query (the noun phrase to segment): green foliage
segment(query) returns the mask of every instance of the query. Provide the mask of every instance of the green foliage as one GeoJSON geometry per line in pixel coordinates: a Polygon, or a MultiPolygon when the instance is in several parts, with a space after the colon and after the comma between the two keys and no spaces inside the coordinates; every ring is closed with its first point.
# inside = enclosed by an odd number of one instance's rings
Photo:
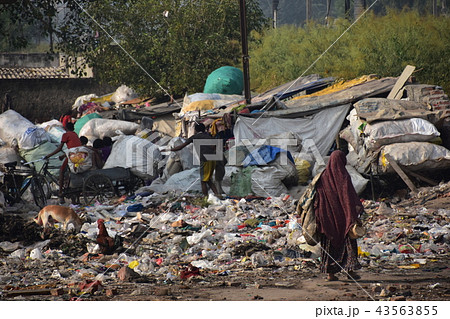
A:
{"type": "MultiPolygon", "coordinates": [[[[7,50],[26,46],[29,39],[14,31],[15,29],[2,23],[5,20],[16,28],[26,24],[35,26],[35,31],[56,41],[50,43],[50,50],[56,49],[68,55],[84,57],[93,68],[96,76],[101,82],[113,85],[127,84],[143,95],[155,96],[166,95],[181,95],[186,92],[196,92],[201,91],[208,74],[218,67],[239,64],[241,54],[239,12],[239,0],[200,0],[196,1],[174,0],[94,0],[26,0],[4,5],[0,4],[0,9],[5,12],[0,18],[0,39],[9,39],[0,42],[7,50]]],[[[261,31],[266,22],[257,0],[246,0],[248,31],[255,30],[261,31]]]]}
{"type": "MultiPolygon", "coordinates": [[[[126,84],[144,95],[160,96],[165,95],[180,95],[186,92],[198,92],[202,90],[207,76],[213,70],[224,65],[232,65],[239,63],[240,51],[239,2],[232,0],[208,0],[194,1],[172,0],[163,1],[153,0],[115,1],[102,0],[85,3],[85,11],[79,18],[77,24],[85,27],[76,29],[70,26],[61,36],[60,49],[66,53],[81,54],[93,65],[97,78],[113,85],[126,84]]],[[[248,30],[261,30],[265,20],[255,1],[251,0],[247,2],[248,30]]]]}
{"type": "Polygon", "coordinates": [[[450,93],[450,26],[450,17],[434,17],[430,15],[422,16],[412,11],[388,11],[386,16],[366,15],[345,33],[351,22],[338,19],[329,27],[318,24],[311,24],[303,28],[287,26],[255,35],[258,41],[253,42],[250,48],[250,65],[252,90],[260,92],[294,79],[302,75],[317,73],[323,76],[333,76],[337,78],[350,79],[363,75],[374,74],[381,76],[399,76],[407,64],[416,66],[416,78],[422,83],[440,85],[450,93]],[[345,32],[343,36],[315,63],[316,59],[345,32]]]}

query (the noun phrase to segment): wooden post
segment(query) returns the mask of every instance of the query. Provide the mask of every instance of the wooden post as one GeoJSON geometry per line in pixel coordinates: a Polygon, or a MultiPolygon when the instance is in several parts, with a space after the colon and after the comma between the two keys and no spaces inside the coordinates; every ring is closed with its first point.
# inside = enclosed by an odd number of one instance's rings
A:
{"type": "Polygon", "coordinates": [[[242,50],[243,68],[244,88],[245,98],[247,104],[251,104],[250,81],[249,65],[248,44],[247,38],[246,15],[246,9],[245,0],[240,0],[240,28],[241,34],[242,50]]]}
{"type": "Polygon", "coordinates": [[[384,154],[385,157],[389,162],[392,167],[396,172],[402,179],[414,194],[415,193],[418,191],[414,185],[408,177],[403,171],[400,167],[395,161],[389,154],[384,154]]]}
{"type": "Polygon", "coordinates": [[[433,180],[419,174],[415,172],[409,170],[404,167],[403,168],[403,169],[407,175],[413,176],[414,177],[431,185],[431,186],[435,186],[439,184],[439,183],[433,180]]]}
{"type": "Polygon", "coordinates": [[[395,84],[391,91],[387,97],[389,99],[401,99],[401,96],[400,92],[406,82],[415,70],[415,66],[413,66],[407,65],[395,84]]]}
{"type": "Polygon", "coordinates": [[[331,9],[331,6],[332,0],[327,0],[326,7],[326,15],[325,20],[328,26],[330,13],[331,9]]]}
{"type": "Polygon", "coordinates": [[[364,0],[354,0],[354,19],[356,20],[359,16],[363,14],[365,9],[366,9],[366,1],[364,0]]]}

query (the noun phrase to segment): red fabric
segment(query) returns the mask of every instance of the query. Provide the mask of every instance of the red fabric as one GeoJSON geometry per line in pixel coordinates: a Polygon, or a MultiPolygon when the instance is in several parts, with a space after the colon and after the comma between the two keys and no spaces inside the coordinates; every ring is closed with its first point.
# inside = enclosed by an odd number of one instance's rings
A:
{"type": "Polygon", "coordinates": [[[69,115],[64,115],[66,116],[62,116],[60,120],[60,121],[65,129],[66,126],[67,124],[68,123],[72,121],[72,117],[69,115]]]}
{"type": "Polygon", "coordinates": [[[331,155],[328,163],[319,180],[316,185],[316,190],[315,213],[318,230],[326,236],[331,241],[332,245],[337,247],[343,244],[346,236],[351,226],[359,216],[363,209],[361,202],[353,186],[350,176],[345,167],[346,163],[346,155],[341,151],[334,151],[331,155]]]}
{"type": "Polygon", "coordinates": [[[68,149],[80,146],[82,146],[82,144],[78,136],[75,132],[71,131],[67,131],[67,132],[63,134],[61,139],[61,143],[65,143],[68,149]]]}

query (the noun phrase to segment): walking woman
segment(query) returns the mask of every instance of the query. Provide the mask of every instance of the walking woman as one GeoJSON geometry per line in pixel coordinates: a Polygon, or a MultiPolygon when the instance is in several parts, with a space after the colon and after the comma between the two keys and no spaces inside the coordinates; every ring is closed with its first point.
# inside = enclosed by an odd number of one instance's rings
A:
{"type": "Polygon", "coordinates": [[[332,153],[325,169],[316,184],[316,192],[314,208],[316,218],[317,228],[321,235],[320,243],[322,248],[321,262],[320,271],[328,274],[327,280],[332,281],[338,280],[336,274],[342,270],[346,272],[349,279],[360,279],[360,276],[354,272],[361,267],[357,259],[357,244],[356,239],[351,239],[348,234],[351,227],[358,219],[363,210],[361,202],[353,186],[350,176],[345,167],[346,163],[346,156],[344,152],[337,150],[332,153]]]}

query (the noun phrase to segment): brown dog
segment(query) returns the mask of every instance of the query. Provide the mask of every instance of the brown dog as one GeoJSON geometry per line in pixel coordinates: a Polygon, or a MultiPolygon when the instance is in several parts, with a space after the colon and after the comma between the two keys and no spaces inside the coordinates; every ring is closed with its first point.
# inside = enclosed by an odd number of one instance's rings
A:
{"type": "Polygon", "coordinates": [[[63,224],[63,230],[66,231],[69,224],[72,224],[77,232],[79,232],[81,228],[83,223],[79,216],[78,216],[74,210],[68,207],[56,205],[49,205],[40,210],[38,216],[33,220],[38,224],[44,226],[44,233],[47,228],[48,224],[50,224],[50,217],[55,221],[63,224]]]}

